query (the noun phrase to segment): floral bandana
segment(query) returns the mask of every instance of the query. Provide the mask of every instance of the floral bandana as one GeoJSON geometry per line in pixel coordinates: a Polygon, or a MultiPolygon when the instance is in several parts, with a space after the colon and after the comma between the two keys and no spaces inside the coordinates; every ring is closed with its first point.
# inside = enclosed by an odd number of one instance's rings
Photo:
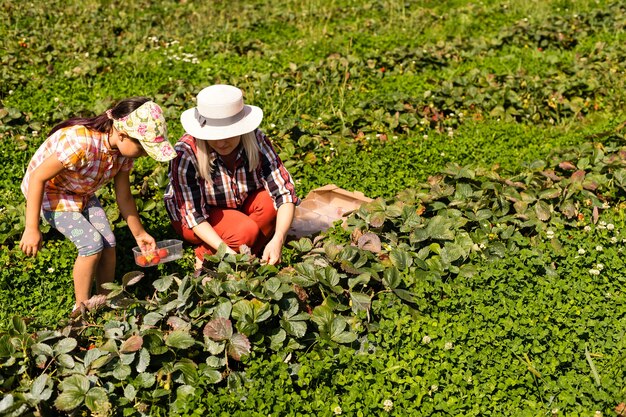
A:
{"type": "Polygon", "coordinates": [[[138,140],[149,156],[160,162],[165,162],[175,158],[176,153],[173,147],[167,140],[167,126],[160,107],[152,101],[148,101],[128,115],[119,119],[113,119],[113,125],[116,129],[124,132],[133,138],[138,140]]]}

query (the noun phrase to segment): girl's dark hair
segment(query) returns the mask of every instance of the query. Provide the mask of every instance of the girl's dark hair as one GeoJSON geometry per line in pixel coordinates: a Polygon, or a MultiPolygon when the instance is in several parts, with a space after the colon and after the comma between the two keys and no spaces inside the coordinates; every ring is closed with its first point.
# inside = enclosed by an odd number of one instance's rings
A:
{"type": "MultiPolygon", "coordinates": [[[[110,119],[105,112],[97,116],[89,118],[87,117],[77,117],[71,118],[60,123],[53,127],[49,135],[51,135],[58,130],[67,127],[78,125],[84,126],[89,129],[104,133],[110,132],[114,121],[110,119]]],[[[111,110],[111,115],[114,119],[118,119],[128,115],[145,103],[151,99],[144,97],[134,97],[122,100],[115,105],[111,110]]]]}

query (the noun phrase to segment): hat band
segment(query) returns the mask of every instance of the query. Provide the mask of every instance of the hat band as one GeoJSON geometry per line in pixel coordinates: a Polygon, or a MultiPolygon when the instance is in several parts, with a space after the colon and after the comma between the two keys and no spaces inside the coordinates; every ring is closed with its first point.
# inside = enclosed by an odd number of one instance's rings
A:
{"type": "Polygon", "coordinates": [[[203,116],[196,107],[195,112],[195,118],[199,123],[201,127],[209,126],[210,127],[222,127],[229,126],[238,122],[242,120],[245,116],[245,109],[243,109],[238,113],[232,116],[224,118],[211,118],[203,116]]]}

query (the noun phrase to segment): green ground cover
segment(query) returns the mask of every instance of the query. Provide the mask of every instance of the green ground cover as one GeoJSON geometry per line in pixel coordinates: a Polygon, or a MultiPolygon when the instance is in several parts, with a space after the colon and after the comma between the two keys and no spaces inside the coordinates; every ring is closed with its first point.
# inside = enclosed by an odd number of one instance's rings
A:
{"type": "MultiPolygon", "coordinates": [[[[626,8],[618,1],[356,1],[348,0],[199,2],[180,0],[118,2],[88,0],[21,4],[0,0],[0,172],[0,415],[52,415],[74,412],[87,415],[421,415],[610,416],[626,396],[626,313],[623,266],[625,165],[623,144],[626,8]],[[183,260],[133,274],[132,238],[119,219],[110,188],[101,193],[118,238],[118,281],[107,307],[87,311],[80,322],[66,320],[72,304],[71,270],[75,254],[71,243],[48,231],[44,248],[35,260],[22,256],[17,246],[23,225],[23,198],[18,188],[29,158],[54,124],[77,113],[94,114],[124,96],[150,95],[165,108],[172,142],[183,133],[178,118],[202,87],[219,81],[243,88],[247,102],[264,108],[263,129],[270,135],[297,182],[300,195],[329,182],[379,200],[351,217],[348,231],[338,226],[317,239],[291,243],[280,268],[264,268],[248,258],[215,257],[208,281],[188,276],[194,262],[189,247],[183,260]]],[[[161,201],[167,169],[148,160],[139,160],[131,180],[143,221],[156,238],[173,238],[161,201]]]]}

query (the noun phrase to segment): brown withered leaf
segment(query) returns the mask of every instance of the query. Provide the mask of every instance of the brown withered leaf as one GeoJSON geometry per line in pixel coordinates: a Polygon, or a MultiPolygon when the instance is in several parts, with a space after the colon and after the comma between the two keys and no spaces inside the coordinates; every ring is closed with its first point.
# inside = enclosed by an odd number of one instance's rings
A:
{"type": "Polygon", "coordinates": [[[594,191],[598,188],[599,184],[597,182],[593,181],[586,181],[584,182],[583,183],[583,188],[589,191],[594,191]]]}
{"type": "Polygon", "coordinates": [[[139,271],[132,271],[130,272],[125,274],[122,279],[123,286],[131,286],[135,284],[141,280],[144,276],[144,273],[143,273],[139,271]]]}
{"type": "Polygon", "coordinates": [[[570,179],[574,182],[581,182],[584,180],[585,176],[585,171],[583,170],[577,170],[571,175],[570,179]]]}
{"type": "Polygon", "coordinates": [[[351,239],[353,243],[357,243],[359,239],[363,234],[362,230],[357,228],[356,228],[352,231],[351,235],[351,239]]]}
{"type": "Polygon", "coordinates": [[[84,304],[84,305],[89,311],[96,310],[101,307],[107,304],[107,299],[106,295],[100,294],[93,296],[87,300],[84,304]]]}
{"type": "Polygon", "coordinates": [[[251,248],[244,244],[242,244],[239,249],[239,253],[242,254],[248,255],[252,255],[252,253],[251,248]]]}
{"type": "Polygon", "coordinates": [[[514,209],[515,209],[517,213],[522,214],[526,212],[528,208],[528,203],[527,203],[523,201],[518,201],[514,203],[514,209]]]}
{"type": "Polygon", "coordinates": [[[441,175],[432,175],[434,176],[429,176],[427,180],[428,184],[433,185],[435,185],[441,183],[443,179],[443,176],[441,175]]]}
{"type": "Polygon", "coordinates": [[[560,181],[562,178],[553,171],[555,170],[549,169],[542,171],[541,174],[553,181],[560,181]]]}
{"type": "Polygon", "coordinates": [[[232,322],[228,319],[222,317],[218,317],[213,319],[204,326],[203,333],[204,335],[215,341],[221,341],[229,339],[233,336],[233,331],[232,322]]]}
{"type": "Polygon", "coordinates": [[[573,171],[577,169],[575,165],[568,161],[564,161],[560,163],[559,164],[559,168],[561,168],[563,170],[569,171],[573,171]]]}
{"type": "Polygon", "coordinates": [[[618,164],[623,165],[622,159],[624,159],[619,156],[619,154],[610,154],[606,159],[606,163],[607,165],[618,164]]]}
{"type": "Polygon", "coordinates": [[[572,201],[568,200],[567,200],[562,204],[561,204],[559,208],[562,213],[569,219],[573,218],[574,217],[578,214],[578,211],[575,205],[572,201]]]}
{"type": "Polygon", "coordinates": [[[249,340],[245,335],[239,333],[235,333],[230,339],[230,343],[228,345],[228,355],[237,361],[241,360],[242,356],[250,354],[251,350],[251,346],[249,340]]]}
{"type": "Polygon", "coordinates": [[[386,219],[385,213],[383,212],[375,212],[370,216],[369,223],[373,228],[380,228],[384,223],[386,219]]]}
{"type": "Polygon", "coordinates": [[[526,189],[526,185],[524,183],[517,181],[512,181],[508,179],[507,178],[504,182],[506,185],[518,188],[525,189],[526,189]]]}
{"type": "Polygon", "coordinates": [[[322,242],[326,239],[326,236],[324,235],[318,235],[313,238],[313,246],[315,247],[319,247],[322,242]]]}
{"type": "Polygon", "coordinates": [[[191,327],[190,323],[176,316],[170,316],[167,321],[167,324],[174,330],[181,330],[190,329],[191,327]]]}
{"type": "Polygon", "coordinates": [[[379,253],[382,249],[380,238],[376,233],[369,232],[362,235],[358,240],[357,244],[360,249],[367,250],[374,253],[379,253]]]}
{"type": "Polygon", "coordinates": [[[131,353],[140,350],[143,344],[143,338],[139,335],[133,335],[123,342],[120,348],[120,353],[131,353]]]}
{"type": "Polygon", "coordinates": [[[288,275],[292,275],[295,273],[295,269],[293,266],[289,265],[281,269],[280,273],[284,273],[288,275]]]}
{"type": "Polygon", "coordinates": [[[305,302],[309,297],[306,291],[300,286],[296,284],[293,284],[293,288],[299,300],[305,302]]]}

